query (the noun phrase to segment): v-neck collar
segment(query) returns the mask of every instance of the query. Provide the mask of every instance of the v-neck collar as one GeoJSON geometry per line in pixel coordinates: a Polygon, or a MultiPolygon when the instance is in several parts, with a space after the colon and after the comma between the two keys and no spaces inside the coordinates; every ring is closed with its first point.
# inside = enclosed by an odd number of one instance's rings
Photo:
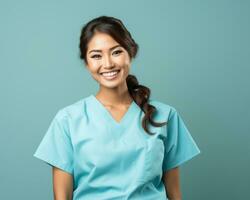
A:
{"type": "Polygon", "coordinates": [[[113,116],[111,114],[105,107],[95,96],[96,95],[91,94],[90,97],[91,98],[92,98],[95,103],[95,105],[99,107],[104,115],[104,117],[107,117],[107,121],[110,122],[116,126],[120,126],[125,125],[132,120],[132,116],[136,108],[136,104],[134,100],[132,101],[127,110],[119,122],[115,120],[113,116]]]}

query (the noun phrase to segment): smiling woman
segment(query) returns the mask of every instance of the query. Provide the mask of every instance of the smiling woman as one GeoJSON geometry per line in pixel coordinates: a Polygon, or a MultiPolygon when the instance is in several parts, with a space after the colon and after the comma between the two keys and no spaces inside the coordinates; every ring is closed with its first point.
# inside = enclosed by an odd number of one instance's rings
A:
{"type": "Polygon", "coordinates": [[[199,149],[176,109],[168,104],[150,98],[150,88],[139,84],[135,76],[130,74],[132,60],[136,57],[138,46],[122,22],[117,18],[105,16],[100,16],[85,24],[81,31],[80,42],[80,58],[84,60],[87,69],[93,78],[99,85],[99,90],[96,95],[92,94],[78,101],[59,110],[55,116],[47,132],[34,155],[38,158],[53,166],[53,180],[54,196],[56,200],[64,200],[68,199],[79,200],[108,199],[122,199],[161,200],[181,198],[178,166],[189,160],[200,153],[199,149]]]}

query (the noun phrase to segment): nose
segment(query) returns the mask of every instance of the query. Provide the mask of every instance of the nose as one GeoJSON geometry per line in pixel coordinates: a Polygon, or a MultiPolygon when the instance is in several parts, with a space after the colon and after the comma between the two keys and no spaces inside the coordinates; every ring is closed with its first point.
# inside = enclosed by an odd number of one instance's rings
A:
{"type": "Polygon", "coordinates": [[[114,66],[114,65],[111,58],[109,58],[111,57],[107,55],[107,57],[106,55],[103,62],[103,66],[106,68],[113,68],[114,66]]]}

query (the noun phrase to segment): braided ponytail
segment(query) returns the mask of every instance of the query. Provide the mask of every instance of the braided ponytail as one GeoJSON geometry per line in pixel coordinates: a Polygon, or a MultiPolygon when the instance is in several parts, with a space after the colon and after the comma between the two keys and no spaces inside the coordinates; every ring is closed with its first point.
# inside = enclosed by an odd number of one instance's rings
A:
{"type": "Polygon", "coordinates": [[[154,122],[152,118],[153,113],[156,111],[156,108],[152,105],[148,103],[148,102],[150,95],[150,89],[147,87],[139,84],[137,79],[136,76],[129,74],[126,79],[128,90],[131,96],[134,100],[140,107],[145,114],[142,121],[142,125],[145,131],[150,134],[154,134],[148,130],[147,125],[148,122],[152,124],[154,126],[158,127],[162,126],[166,124],[166,122],[160,123],[154,122]]]}

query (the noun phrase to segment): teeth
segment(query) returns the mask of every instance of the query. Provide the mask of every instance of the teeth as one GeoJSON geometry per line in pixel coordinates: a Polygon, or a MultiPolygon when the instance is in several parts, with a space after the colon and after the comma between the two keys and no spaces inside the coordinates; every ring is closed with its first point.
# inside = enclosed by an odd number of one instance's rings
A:
{"type": "Polygon", "coordinates": [[[103,76],[107,76],[108,77],[116,75],[118,72],[119,71],[112,71],[114,72],[102,73],[103,76]]]}

